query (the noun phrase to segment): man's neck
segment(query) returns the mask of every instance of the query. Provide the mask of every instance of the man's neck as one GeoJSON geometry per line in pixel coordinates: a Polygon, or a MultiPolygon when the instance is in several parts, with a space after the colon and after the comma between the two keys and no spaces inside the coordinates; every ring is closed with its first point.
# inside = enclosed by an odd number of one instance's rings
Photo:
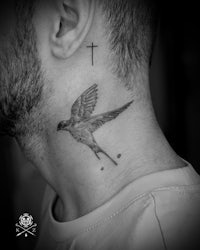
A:
{"type": "Polygon", "coordinates": [[[94,134],[95,139],[108,154],[114,158],[118,165],[114,165],[105,155],[99,153],[100,161],[95,157],[89,149],[85,148],[86,156],[80,163],[73,166],[76,170],[74,175],[69,175],[69,169],[67,166],[62,175],[57,175],[57,186],[56,190],[59,197],[55,206],[55,215],[58,220],[63,221],[72,220],[85,214],[90,212],[104,203],[121,190],[125,186],[137,179],[148,174],[164,170],[182,167],[183,163],[171,148],[159,128],[152,112],[146,109],[142,110],[136,105],[132,104],[117,121],[109,124],[96,131],[94,134]]]}

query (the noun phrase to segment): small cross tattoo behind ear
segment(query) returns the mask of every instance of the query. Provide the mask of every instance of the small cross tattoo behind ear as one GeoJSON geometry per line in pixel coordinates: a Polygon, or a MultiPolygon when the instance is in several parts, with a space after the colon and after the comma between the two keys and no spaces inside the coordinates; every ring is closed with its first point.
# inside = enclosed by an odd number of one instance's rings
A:
{"type": "Polygon", "coordinates": [[[93,44],[93,43],[92,41],[92,45],[85,46],[88,48],[91,48],[91,54],[92,66],[94,66],[94,48],[97,48],[98,46],[93,44]]]}

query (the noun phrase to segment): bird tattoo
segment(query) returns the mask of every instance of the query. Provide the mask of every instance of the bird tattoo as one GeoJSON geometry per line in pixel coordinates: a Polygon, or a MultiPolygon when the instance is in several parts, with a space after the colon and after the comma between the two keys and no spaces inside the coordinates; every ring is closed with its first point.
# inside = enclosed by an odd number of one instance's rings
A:
{"type": "Polygon", "coordinates": [[[92,112],[94,111],[97,101],[98,97],[97,92],[98,92],[98,88],[97,84],[93,84],[93,85],[83,92],[77,99],[72,106],[71,111],[71,116],[69,120],[60,121],[57,127],[57,131],[62,131],[60,130],[68,131],[71,135],[76,141],[86,145],[93,151],[96,157],[100,160],[98,153],[101,153],[105,155],[116,165],[118,165],[116,161],[111,158],[97,143],[93,135],[96,130],[106,123],[114,119],[121,113],[125,110],[132,104],[133,100],[129,102],[123,106],[115,110],[92,116],[92,112]]]}

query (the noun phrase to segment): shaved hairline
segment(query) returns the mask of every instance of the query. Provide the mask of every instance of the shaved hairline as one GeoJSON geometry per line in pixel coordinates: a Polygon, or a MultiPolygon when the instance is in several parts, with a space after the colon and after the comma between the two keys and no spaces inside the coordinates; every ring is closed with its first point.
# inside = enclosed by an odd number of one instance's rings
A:
{"type": "Polygon", "coordinates": [[[112,71],[125,85],[127,89],[132,90],[134,86],[133,82],[135,82],[137,74],[143,72],[143,66],[148,69],[150,62],[156,34],[158,17],[157,4],[155,0],[98,0],[99,6],[101,7],[104,18],[105,33],[107,37],[111,53],[112,65],[112,71]]]}

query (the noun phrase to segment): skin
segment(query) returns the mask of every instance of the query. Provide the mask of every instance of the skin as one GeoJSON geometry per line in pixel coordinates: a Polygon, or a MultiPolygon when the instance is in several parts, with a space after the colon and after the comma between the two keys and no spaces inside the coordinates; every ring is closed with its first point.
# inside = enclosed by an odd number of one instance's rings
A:
{"type": "MultiPolygon", "coordinates": [[[[35,166],[46,181],[55,191],[58,195],[54,213],[56,218],[60,221],[72,220],[89,212],[106,202],[111,197],[119,192],[126,185],[142,176],[155,172],[184,166],[184,164],[169,145],[157,123],[152,106],[149,91],[149,70],[147,65],[143,67],[137,75],[137,82],[133,83],[135,87],[132,91],[125,88],[123,83],[111,72],[112,64],[108,42],[105,36],[105,32],[100,9],[96,7],[96,1],[77,1],[79,4],[72,4],[76,1],[70,1],[72,10],[78,13],[79,18],[69,12],[66,16],[61,1],[39,1],[34,15],[33,22],[36,33],[38,56],[41,61],[41,70],[43,74],[43,91],[50,94],[42,98],[44,104],[40,108],[36,106],[37,114],[41,115],[34,121],[42,121],[42,129],[23,136],[15,136],[25,155],[35,166]],[[95,139],[105,152],[117,159],[118,167],[113,167],[113,162],[103,153],[100,160],[95,155],[93,151],[83,143],[78,143],[70,133],[66,133],[57,130],[59,122],[70,118],[72,106],[78,98],[94,83],[98,83],[98,101],[94,110],[93,115],[103,114],[109,111],[115,110],[134,99],[134,102],[115,119],[111,122],[106,123],[94,132],[95,139]],[[95,64],[91,66],[91,51],[86,47],[92,43],[99,46],[95,51],[95,64]],[[61,18],[70,19],[63,23],[62,30],[59,30],[61,18]]],[[[9,21],[11,17],[15,18],[10,10],[8,17],[4,17],[1,27],[7,22],[11,28],[16,29],[9,21]]],[[[5,40],[9,41],[9,35],[5,40]]]]}
{"type": "Polygon", "coordinates": [[[114,165],[118,165],[116,161],[115,161],[103,150],[99,146],[95,140],[93,133],[99,128],[107,122],[111,121],[116,118],[120,114],[126,110],[133,102],[133,101],[130,102],[115,110],[110,111],[102,114],[99,114],[95,116],[91,116],[92,113],[96,105],[97,101],[97,86],[98,85],[94,84],[83,93],[74,103],[71,110],[71,118],[65,121],[61,121],[58,125],[57,129],[58,131],[63,130],[68,131],[73,137],[76,141],[84,144],[88,146],[94,153],[99,160],[101,160],[97,153],[102,153],[108,157],[114,164],[114,165]]]}
{"type": "Polygon", "coordinates": [[[93,67],[94,65],[94,48],[97,48],[98,46],[93,44],[92,42],[92,45],[89,45],[86,47],[91,49],[91,61],[93,67]]]}

